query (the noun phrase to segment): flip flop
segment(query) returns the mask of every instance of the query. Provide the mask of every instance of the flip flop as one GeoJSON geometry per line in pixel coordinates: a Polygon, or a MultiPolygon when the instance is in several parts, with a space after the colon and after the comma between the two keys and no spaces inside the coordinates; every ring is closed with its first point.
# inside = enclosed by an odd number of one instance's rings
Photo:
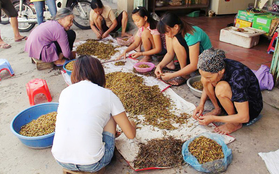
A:
{"type": "Polygon", "coordinates": [[[161,69],[171,71],[176,71],[180,70],[180,65],[179,64],[175,64],[175,68],[173,69],[171,69],[167,67],[164,67],[161,69]]]}
{"type": "Polygon", "coordinates": [[[20,39],[15,40],[15,42],[19,42],[23,40],[27,40],[28,39],[27,36],[25,36],[20,39]]]}
{"type": "Polygon", "coordinates": [[[0,44],[0,48],[7,49],[11,47],[12,46],[6,43],[2,44],[0,44]]]}
{"type": "Polygon", "coordinates": [[[178,76],[180,77],[176,77],[166,81],[165,82],[173,86],[179,86],[186,83],[187,80],[185,78],[178,76]]]}
{"type": "Polygon", "coordinates": [[[55,64],[54,62],[54,65],[58,67],[61,67],[65,64],[55,64]]]}

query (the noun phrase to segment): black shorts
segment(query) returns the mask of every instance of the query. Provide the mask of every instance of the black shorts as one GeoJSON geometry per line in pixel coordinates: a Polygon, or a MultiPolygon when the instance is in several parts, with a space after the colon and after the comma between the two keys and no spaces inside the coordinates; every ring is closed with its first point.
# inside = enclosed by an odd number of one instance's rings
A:
{"type": "MultiPolygon", "coordinates": [[[[115,32],[120,28],[121,28],[122,25],[123,11],[116,17],[117,23],[117,25],[113,31],[110,32],[115,32]]],[[[109,28],[106,24],[105,20],[102,20],[102,25],[101,25],[103,32],[107,31],[109,28]]],[[[96,25],[94,26],[98,29],[96,26],[96,25]]]]}
{"type": "MultiPolygon", "coordinates": [[[[259,116],[261,111],[257,111],[252,107],[250,101],[249,103],[249,122],[248,123],[244,123],[242,124],[247,124],[251,121],[259,116]]],[[[221,104],[220,103],[218,99],[217,100],[218,104],[225,113],[227,114],[225,110],[221,104]]],[[[237,114],[237,110],[234,104],[235,113],[236,112],[237,114]]]]}
{"type": "Polygon", "coordinates": [[[11,1],[9,0],[0,0],[1,5],[1,9],[0,10],[2,9],[9,17],[17,17],[18,15],[18,14],[11,1]]]}

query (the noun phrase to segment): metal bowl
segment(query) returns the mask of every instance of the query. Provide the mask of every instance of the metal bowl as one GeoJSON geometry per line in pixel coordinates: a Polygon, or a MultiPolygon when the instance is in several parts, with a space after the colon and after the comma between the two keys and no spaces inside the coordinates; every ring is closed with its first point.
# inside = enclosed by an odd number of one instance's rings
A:
{"type": "Polygon", "coordinates": [[[190,90],[195,96],[200,98],[202,94],[202,91],[194,88],[192,85],[194,82],[202,80],[201,79],[201,75],[196,76],[192,77],[187,80],[187,84],[190,89],[190,90]]]}

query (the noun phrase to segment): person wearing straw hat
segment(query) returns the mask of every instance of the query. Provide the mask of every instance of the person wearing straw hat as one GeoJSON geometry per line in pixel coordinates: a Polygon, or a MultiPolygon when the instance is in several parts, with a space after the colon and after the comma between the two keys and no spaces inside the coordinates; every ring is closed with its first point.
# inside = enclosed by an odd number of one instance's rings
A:
{"type": "Polygon", "coordinates": [[[207,125],[213,122],[221,122],[225,124],[219,126],[214,129],[217,133],[224,134],[229,134],[239,129],[244,125],[249,125],[260,119],[259,115],[263,107],[263,102],[258,80],[253,71],[243,64],[235,60],[227,59],[223,50],[213,49],[213,48],[204,51],[199,57],[197,68],[198,68],[201,75],[201,80],[204,87],[200,103],[194,111],[192,115],[194,119],[198,120],[200,125],[207,125]],[[204,105],[208,96],[215,108],[210,112],[203,116],[204,105]],[[221,116],[223,109],[227,115],[221,116]]]}

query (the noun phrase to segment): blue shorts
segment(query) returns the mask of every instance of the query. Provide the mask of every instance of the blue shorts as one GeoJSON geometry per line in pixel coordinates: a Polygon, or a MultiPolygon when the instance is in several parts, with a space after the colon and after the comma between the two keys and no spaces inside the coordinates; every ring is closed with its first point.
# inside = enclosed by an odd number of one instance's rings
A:
{"type": "Polygon", "coordinates": [[[76,171],[93,172],[91,173],[96,172],[100,170],[104,167],[108,165],[111,161],[112,158],[114,154],[115,144],[115,136],[112,134],[108,132],[103,132],[103,142],[105,142],[105,152],[103,157],[96,163],[88,165],[81,165],[70,163],[62,163],[58,161],[57,161],[62,167],[72,171],[76,171]]]}

